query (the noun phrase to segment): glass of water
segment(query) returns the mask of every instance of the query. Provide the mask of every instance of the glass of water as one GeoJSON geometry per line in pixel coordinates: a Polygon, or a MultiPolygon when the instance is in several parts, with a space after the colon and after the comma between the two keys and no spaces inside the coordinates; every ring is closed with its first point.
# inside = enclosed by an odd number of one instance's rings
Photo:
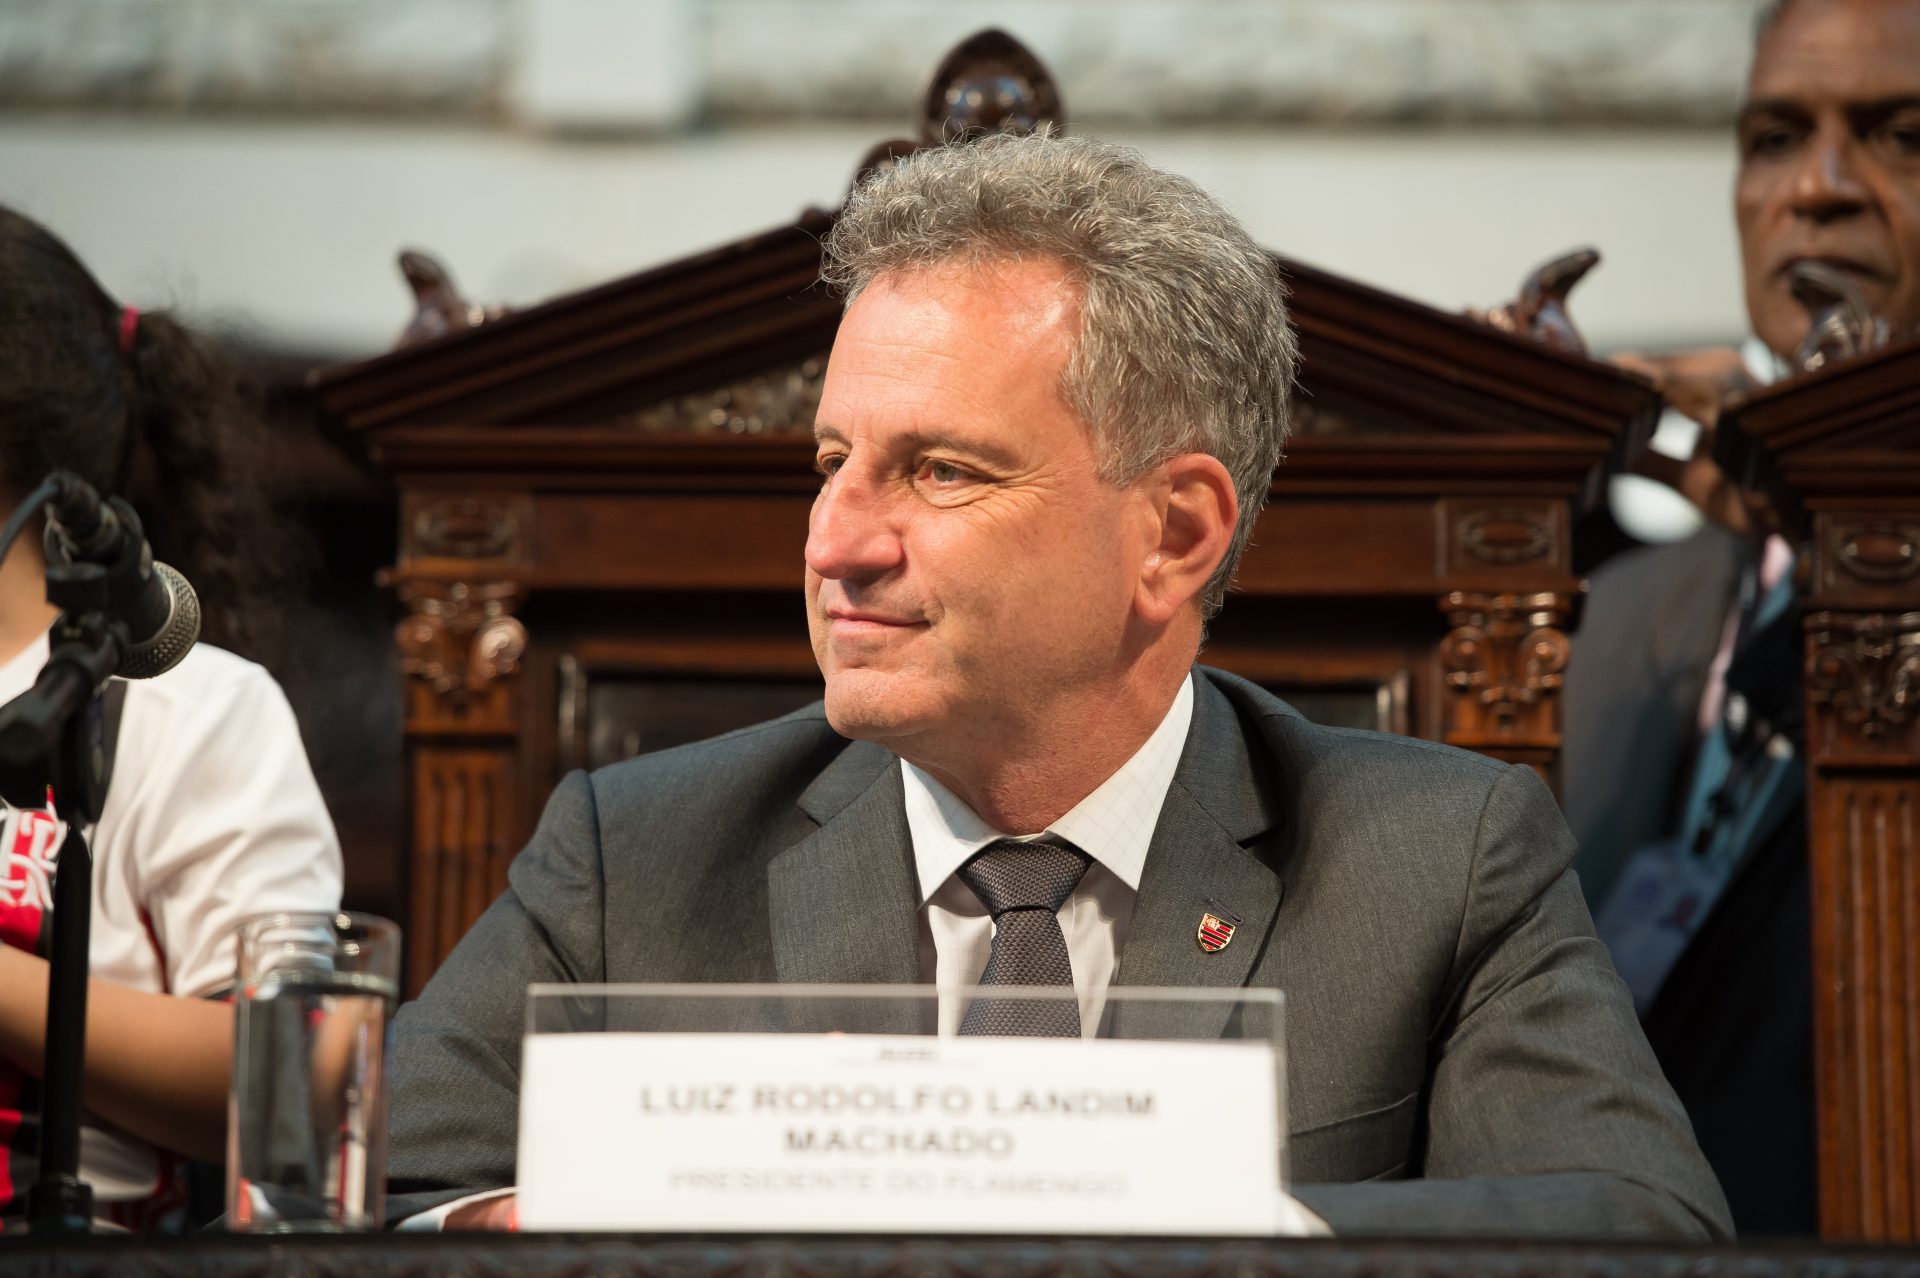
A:
{"type": "Polygon", "coordinates": [[[228,1120],[227,1217],[229,1228],[248,1232],[376,1230],[383,1225],[388,1055],[391,1018],[397,1002],[400,930],[394,922],[366,914],[342,913],[273,913],[243,922],[237,943],[235,1048],[228,1120]]]}

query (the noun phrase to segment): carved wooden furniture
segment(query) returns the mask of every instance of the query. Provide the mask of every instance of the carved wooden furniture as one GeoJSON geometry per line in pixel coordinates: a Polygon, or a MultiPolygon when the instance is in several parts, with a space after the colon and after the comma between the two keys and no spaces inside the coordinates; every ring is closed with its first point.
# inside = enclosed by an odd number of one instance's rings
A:
{"type": "MultiPolygon", "coordinates": [[[[811,212],[792,225],[322,376],[318,393],[336,420],[363,436],[400,491],[400,558],[389,579],[409,611],[396,636],[405,677],[412,824],[409,982],[416,989],[493,895],[560,773],[773,715],[818,695],[799,599],[801,552],[813,487],[809,425],[840,309],[814,285],[827,213],[811,212]]],[[[1205,659],[1267,683],[1318,716],[1433,737],[1551,770],[1559,742],[1557,696],[1579,584],[1571,571],[1570,523],[1611,460],[1651,429],[1655,396],[1636,379],[1298,264],[1275,262],[1288,275],[1305,357],[1297,436],[1205,659]]]]}
{"type": "Polygon", "coordinates": [[[1806,651],[1805,686],[1815,990],[1815,1057],[1823,1237],[1920,1242],[1920,342],[1854,357],[1734,403],[1722,417],[1721,459],[1738,480],[1767,492],[1812,555],[1802,600],[1806,651]]]}

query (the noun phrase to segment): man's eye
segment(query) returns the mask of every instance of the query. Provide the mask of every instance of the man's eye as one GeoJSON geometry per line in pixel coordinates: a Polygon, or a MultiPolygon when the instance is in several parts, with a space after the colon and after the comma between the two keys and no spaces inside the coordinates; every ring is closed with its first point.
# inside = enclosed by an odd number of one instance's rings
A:
{"type": "Polygon", "coordinates": [[[1747,135],[1745,149],[1748,156],[1767,157],[1783,154],[1791,148],[1797,137],[1796,132],[1788,127],[1776,125],[1757,128],[1747,135]]]}
{"type": "Polygon", "coordinates": [[[815,466],[816,471],[824,478],[830,479],[844,465],[844,455],[832,454],[816,457],[815,466]]]}
{"type": "Polygon", "coordinates": [[[923,468],[923,474],[937,484],[946,485],[961,482],[969,478],[970,474],[953,463],[934,460],[926,462],[923,468]]]}
{"type": "Polygon", "coordinates": [[[1880,125],[1875,131],[1876,139],[1884,148],[1898,156],[1907,157],[1920,156],[1920,113],[1903,112],[1880,125]]]}

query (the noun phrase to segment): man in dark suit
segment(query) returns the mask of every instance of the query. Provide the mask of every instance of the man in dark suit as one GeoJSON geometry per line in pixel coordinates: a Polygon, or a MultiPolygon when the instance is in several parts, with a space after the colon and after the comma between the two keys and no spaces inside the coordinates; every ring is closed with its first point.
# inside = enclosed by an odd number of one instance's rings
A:
{"type": "MultiPolygon", "coordinates": [[[[1072,987],[1027,1033],[1097,1034],[1110,986],[1276,986],[1286,991],[1291,1170],[1302,1199],[1341,1232],[1724,1236],[1726,1209],[1590,924],[1569,869],[1573,844],[1536,774],[1426,742],[1315,726],[1252,684],[1193,665],[1279,459],[1295,353],[1269,259],[1211,198],[1121,149],[1083,140],[997,138],[916,155],[858,189],[830,236],[828,277],[849,296],[816,418],[821,483],[805,555],[808,617],[826,701],[782,720],[564,781],[499,899],[399,1020],[391,1168],[401,1207],[511,1183],[523,990],[530,981],[932,982],[945,1028],[967,1033],[1007,1028],[949,991],[967,983],[1072,987]],[[1233,923],[1224,947],[1196,939],[1206,914],[1233,923]]],[[[1223,1018],[1196,1012],[1191,1032],[1219,1034],[1223,1018]]]]}
{"type": "MultiPolygon", "coordinates": [[[[1717,890],[1663,980],[1657,965],[1641,978],[1646,1030],[1725,1186],[1741,1232],[1813,1234],[1817,1228],[1810,904],[1798,726],[1802,657],[1785,541],[1767,537],[1767,513],[1712,465],[1712,433],[1725,395],[1781,376],[1812,319],[1792,291],[1791,268],[1815,261],[1846,276],[1872,311],[1897,331],[1920,329],[1920,0],[1778,0],[1764,14],[1737,132],[1740,160],[1733,198],[1753,340],[1744,348],[1628,364],[1654,376],[1673,405],[1701,423],[1701,439],[1679,485],[1713,522],[1686,541],[1623,554],[1595,572],[1566,685],[1564,808],[1581,847],[1575,868],[1597,915],[1637,928],[1614,942],[1625,950],[1647,937],[1646,918],[1677,918],[1672,902],[1717,890]]],[[[1669,934],[1653,944],[1664,957],[1681,938],[1669,934]]]]}

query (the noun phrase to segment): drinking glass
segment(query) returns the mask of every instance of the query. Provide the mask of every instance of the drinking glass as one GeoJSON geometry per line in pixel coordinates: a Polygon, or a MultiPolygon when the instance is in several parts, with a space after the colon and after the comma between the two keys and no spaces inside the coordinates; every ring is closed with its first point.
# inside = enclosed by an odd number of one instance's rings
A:
{"type": "Polygon", "coordinates": [[[240,926],[236,955],[236,1030],[228,1128],[227,1222],[234,1231],[369,1231],[383,1225],[388,1055],[392,1014],[397,1004],[400,930],[394,922],[364,913],[274,913],[248,920],[240,926]]]}

